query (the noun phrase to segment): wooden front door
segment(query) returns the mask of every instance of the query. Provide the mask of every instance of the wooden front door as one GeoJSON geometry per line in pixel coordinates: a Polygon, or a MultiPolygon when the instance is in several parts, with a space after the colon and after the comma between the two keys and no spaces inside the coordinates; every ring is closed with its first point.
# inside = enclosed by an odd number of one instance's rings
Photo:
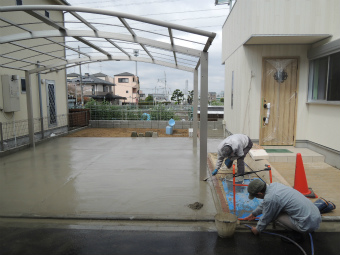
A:
{"type": "Polygon", "coordinates": [[[295,145],[296,110],[297,104],[297,80],[298,60],[293,58],[265,58],[263,61],[263,67],[261,95],[262,99],[260,114],[261,112],[260,145],[295,145]]]}

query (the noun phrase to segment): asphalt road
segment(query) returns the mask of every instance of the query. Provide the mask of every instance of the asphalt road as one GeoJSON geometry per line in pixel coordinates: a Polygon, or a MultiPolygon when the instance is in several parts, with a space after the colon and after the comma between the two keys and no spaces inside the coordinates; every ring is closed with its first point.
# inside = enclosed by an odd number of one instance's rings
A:
{"type": "MultiPolygon", "coordinates": [[[[15,254],[37,255],[42,254],[84,255],[87,254],[118,254],[122,255],[127,254],[149,254],[203,254],[207,255],[212,254],[259,254],[263,255],[270,254],[285,254],[294,255],[303,253],[297,246],[280,241],[280,237],[263,234],[259,237],[254,236],[249,232],[236,232],[233,238],[225,239],[219,238],[216,232],[188,231],[124,231],[89,229],[76,229],[68,228],[38,228],[0,227],[0,255],[15,254]]],[[[326,233],[318,232],[313,234],[314,242],[315,254],[320,254],[335,255],[340,254],[340,237],[339,233],[329,232],[326,233]]],[[[307,254],[312,254],[309,240],[307,240],[301,245],[307,254]]]]}

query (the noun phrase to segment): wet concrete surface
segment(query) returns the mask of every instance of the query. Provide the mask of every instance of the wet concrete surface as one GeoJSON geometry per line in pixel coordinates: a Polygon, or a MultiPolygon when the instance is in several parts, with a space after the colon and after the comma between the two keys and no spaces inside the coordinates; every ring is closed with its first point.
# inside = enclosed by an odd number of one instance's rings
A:
{"type": "Polygon", "coordinates": [[[212,220],[216,212],[211,190],[209,184],[199,180],[199,153],[192,149],[192,139],[188,138],[74,138],[62,137],[37,145],[35,149],[28,149],[0,158],[0,216],[48,217],[61,218],[99,218],[122,219],[147,219],[212,220]],[[196,202],[202,203],[203,207],[199,210],[190,209],[188,205],[196,202]]]}
{"type": "MultiPolygon", "coordinates": [[[[223,239],[218,237],[213,220],[216,210],[210,183],[199,181],[199,153],[192,150],[192,140],[188,138],[65,138],[56,139],[37,145],[35,149],[28,149],[0,158],[0,254],[227,254],[303,254],[297,247],[281,242],[280,238],[272,236],[255,237],[248,231],[239,226],[233,238],[223,239]],[[202,203],[203,207],[198,210],[189,209],[189,205],[196,202],[202,203]],[[68,222],[63,224],[49,222],[58,219],[68,222]],[[86,224],[77,222],[80,219],[91,219],[86,224]],[[113,219],[107,223],[98,219],[113,219]]],[[[314,234],[315,254],[339,254],[340,232],[338,225],[330,222],[314,234]]],[[[220,140],[216,139],[208,142],[208,152],[215,152],[220,140]]],[[[311,255],[309,242],[305,242],[302,247],[311,255]]]]}
{"type": "MultiPolygon", "coordinates": [[[[130,254],[172,254],[253,254],[270,255],[274,254],[278,255],[283,254],[304,254],[297,246],[280,241],[280,237],[266,234],[262,234],[258,237],[247,231],[236,232],[232,238],[221,239],[215,232],[205,231],[177,231],[174,229],[171,231],[166,231],[154,229],[142,229],[138,230],[120,229],[113,227],[104,228],[100,225],[85,226],[72,224],[61,227],[53,224],[46,224],[42,227],[26,224],[21,225],[0,223],[0,254],[4,255],[11,254],[25,254],[30,255],[51,254],[76,255],[99,254],[103,255],[108,254],[132,255],[130,254]]],[[[313,234],[313,241],[315,254],[321,254],[334,255],[339,254],[340,246],[340,234],[332,232],[317,232],[313,234]]],[[[312,254],[309,238],[301,244],[302,249],[308,254],[312,254]]],[[[286,235],[286,232],[275,232],[273,233],[286,235]]]]}

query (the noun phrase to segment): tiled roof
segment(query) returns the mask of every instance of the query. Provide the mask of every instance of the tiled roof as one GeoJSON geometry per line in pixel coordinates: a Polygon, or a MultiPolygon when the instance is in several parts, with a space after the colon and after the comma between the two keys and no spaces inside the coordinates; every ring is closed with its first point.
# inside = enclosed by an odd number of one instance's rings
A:
{"type": "MultiPolygon", "coordinates": [[[[116,85],[112,83],[98,78],[93,75],[88,75],[90,76],[82,76],[82,83],[85,84],[99,84],[115,86],[116,85]]],[[[80,78],[78,77],[71,80],[72,81],[80,82],[80,78]]]]}
{"type": "Polygon", "coordinates": [[[135,76],[135,75],[128,72],[124,72],[119,74],[113,75],[116,76],[135,76]]]}

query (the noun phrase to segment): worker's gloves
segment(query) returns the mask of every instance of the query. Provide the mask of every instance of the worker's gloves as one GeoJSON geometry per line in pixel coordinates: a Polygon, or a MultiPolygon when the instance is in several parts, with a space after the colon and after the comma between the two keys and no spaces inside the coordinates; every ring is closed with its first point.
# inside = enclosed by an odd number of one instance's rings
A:
{"type": "Polygon", "coordinates": [[[212,176],[215,176],[217,174],[218,170],[216,169],[212,172],[212,176]]]}
{"type": "Polygon", "coordinates": [[[233,163],[233,161],[228,158],[225,160],[225,166],[226,164],[227,168],[231,168],[231,167],[233,163]]]}

